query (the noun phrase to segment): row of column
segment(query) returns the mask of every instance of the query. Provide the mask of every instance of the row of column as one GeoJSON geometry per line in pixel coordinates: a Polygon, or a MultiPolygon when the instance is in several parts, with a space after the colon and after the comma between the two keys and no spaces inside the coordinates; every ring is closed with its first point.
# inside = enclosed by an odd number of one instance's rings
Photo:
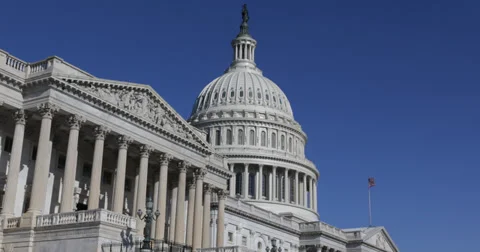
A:
{"type": "MultiPolygon", "coordinates": [[[[295,170],[286,168],[282,168],[282,170],[275,166],[272,166],[270,170],[264,169],[264,165],[258,165],[258,169],[255,171],[254,194],[250,195],[249,191],[251,182],[250,179],[251,172],[250,171],[251,164],[244,163],[243,171],[240,175],[238,172],[236,176],[242,176],[242,186],[237,185],[237,179],[234,177],[231,178],[229,184],[231,197],[235,197],[237,193],[235,188],[240,187],[241,191],[240,195],[244,198],[249,199],[251,195],[253,199],[262,200],[264,193],[264,184],[267,184],[268,192],[265,192],[269,201],[285,201],[285,202],[303,206],[311,209],[317,212],[317,191],[315,178],[304,173],[301,173],[295,170]],[[290,202],[291,196],[290,198],[291,181],[293,184],[293,198],[290,202]],[[267,181],[264,181],[264,175],[267,175],[267,181]],[[292,172],[294,176],[290,176],[292,172]]],[[[229,166],[230,171],[234,172],[234,168],[235,164],[231,163],[229,166]]]]}
{"type": "MultiPolygon", "coordinates": [[[[205,194],[203,181],[207,171],[203,168],[195,168],[195,186],[190,185],[189,190],[190,195],[194,195],[188,209],[187,237],[185,240],[185,200],[187,169],[193,168],[188,162],[180,161],[178,165],[178,188],[176,200],[175,225],[174,241],[178,243],[186,242],[195,248],[210,247],[209,231],[210,203],[212,187],[206,184],[205,194]]],[[[35,222],[35,216],[42,214],[46,200],[46,187],[49,173],[52,145],[51,139],[52,119],[60,108],[50,103],[45,103],[38,106],[38,113],[42,116],[33,179],[29,208],[22,218],[21,226],[33,226],[35,222]]],[[[15,127],[8,175],[6,185],[2,215],[8,218],[14,215],[16,195],[24,138],[26,119],[25,111],[19,110],[14,113],[15,127]]],[[[74,212],[73,197],[78,153],[79,131],[85,119],[77,115],[69,115],[66,120],[70,128],[63,185],[60,212],[74,212]]],[[[103,156],[106,136],[111,131],[103,126],[94,126],[95,143],[88,201],[88,209],[99,209],[103,156]]],[[[157,206],[160,213],[155,225],[155,238],[163,240],[165,236],[166,210],[168,175],[169,164],[174,158],[170,155],[165,153],[160,155],[160,165],[158,179],[158,184],[155,185],[157,206]]],[[[126,168],[128,147],[133,141],[130,137],[123,135],[117,137],[118,152],[112,211],[123,214],[126,168]]],[[[140,145],[140,160],[138,172],[138,183],[135,194],[134,213],[146,203],[149,158],[154,148],[147,145],[140,145]]],[[[224,197],[220,197],[220,203],[219,212],[224,215],[224,197]]],[[[138,220],[139,232],[143,231],[143,222],[138,220]]],[[[219,195],[226,195],[225,191],[217,190],[219,195]]],[[[223,236],[216,240],[223,242],[223,236]]]]}
{"type": "Polygon", "coordinates": [[[254,61],[255,51],[255,47],[253,44],[247,43],[239,43],[234,45],[234,51],[235,55],[234,56],[234,60],[238,60],[242,59],[247,60],[254,61]]]}

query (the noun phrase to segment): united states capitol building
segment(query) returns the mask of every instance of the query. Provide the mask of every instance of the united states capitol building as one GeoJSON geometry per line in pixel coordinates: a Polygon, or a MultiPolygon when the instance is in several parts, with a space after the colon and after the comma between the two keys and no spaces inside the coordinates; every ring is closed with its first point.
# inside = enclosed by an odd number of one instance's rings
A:
{"type": "Polygon", "coordinates": [[[196,251],[211,252],[264,251],[275,243],[282,252],[322,252],[399,251],[384,227],[367,227],[342,229],[320,221],[317,198],[317,184],[320,180],[319,170],[305,155],[306,134],[295,118],[286,94],[271,80],[264,76],[255,63],[257,43],[248,30],[248,12],[244,9],[240,31],[231,43],[234,58],[223,74],[209,83],[198,95],[189,119],[182,118],[151,86],[96,77],[55,55],[34,63],[26,62],[0,49],[0,163],[1,203],[0,251],[11,252],[111,251],[106,244],[128,244],[143,239],[145,223],[136,214],[139,209],[144,209],[148,197],[153,200],[153,208],[161,213],[150,229],[152,238],[191,246],[196,251]]]}

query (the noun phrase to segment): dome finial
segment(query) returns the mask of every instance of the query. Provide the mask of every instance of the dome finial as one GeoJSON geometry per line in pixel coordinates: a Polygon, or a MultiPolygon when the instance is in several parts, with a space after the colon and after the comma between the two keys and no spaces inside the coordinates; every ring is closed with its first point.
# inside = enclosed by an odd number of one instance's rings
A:
{"type": "Polygon", "coordinates": [[[248,23],[249,17],[248,13],[247,4],[243,4],[242,11],[242,23],[240,27],[240,34],[239,32],[238,36],[246,35],[249,35],[248,28],[248,23]]]}

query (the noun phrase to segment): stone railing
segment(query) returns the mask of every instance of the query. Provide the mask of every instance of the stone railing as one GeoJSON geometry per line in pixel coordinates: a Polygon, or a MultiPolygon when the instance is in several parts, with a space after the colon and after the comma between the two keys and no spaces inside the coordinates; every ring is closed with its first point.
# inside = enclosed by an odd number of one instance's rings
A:
{"type": "Polygon", "coordinates": [[[52,72],[58,72],[64,75],[72,75],[79,76],[94,77],[93,76],[82,70],[66,62],[62,59],[55,56],[49,57],[43,60],[37,62],[31,63],[26,62],[0,49],[0,68],[9,72],[24,79],[37,76],[45,73],[52,72]]]}
{"type": "Polygon", "coordinates": [[[326,223],[322,222],[307,222],[305,223],[300,223],[299,226],[301,232],[322,232],[330,234],[341,238],[346,239],[347,237],[344,231],[340,229],[326,223]]]}
{"type": "Polygon", "coordinates": [[[79,211],[78,212],[60,213],[37,216],[36,226],[41,227],[61,225],[94,222],[102,222],[116,225],[121,226],[127,226],[135,229],[136,225],[135,218],[121,214],[116,213],[106,210],[100,209],[95,210],[79,211]]]}
{"type": "Polygon", "coordinates": [[[7,220],[7,224],[5,228],[8,229],[15,228],[19,227],[20,223],[20,219],[22,218],[19,217],[16,217],[12,218],[8,218],[7,220]]]}
{"type": "Polygon", "coordinates": [[[272,212],[242,201],[238,199],[230,197],[227,197],[226,201],[226,205],[251,214],[278,224],[297,230],[299,229],[298,223],[292,221],[292,220],[284,218],[283,217],[272,212]]]}
{"type": "Polygon", "coordinates": [[[255,251],[247,248],[248,247],[240,246],[230,246],[228,247],[222,247],[206,248],[202,248],[195,250],[198,252],[253,252],[255,251]]]}

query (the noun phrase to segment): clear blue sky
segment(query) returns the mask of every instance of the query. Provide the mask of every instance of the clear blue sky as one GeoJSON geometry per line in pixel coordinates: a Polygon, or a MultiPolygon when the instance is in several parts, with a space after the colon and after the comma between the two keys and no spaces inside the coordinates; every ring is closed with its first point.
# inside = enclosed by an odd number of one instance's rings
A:
{"type": "MultiPolygon", "coordinates": [[[[373,224],[386,226],[402,251],[478,251],[480,219],[480,88],[480,1],[438,1],[331,0],[318,1],[245,1],[249,4],[251,32],[258,42],[255,60],[265,75],[277,83],[286,93],[292,104],[295,117],[309,137],[307,154],[316,164],[321,173],[318,197],[321,220],[343,228],[368,225],[367,190],[367,176],[375,176],[378,185],[373,189],[373,224]]],[[[54,54],[100,77],[150,84],[186,119],[197,95],[206,84],[221,74],[231,61],[230,41],[238,32],[242,1],[120,1],[3,1],[1,5],[0,48],[28,61],[36,61],[54,54]]]]}

